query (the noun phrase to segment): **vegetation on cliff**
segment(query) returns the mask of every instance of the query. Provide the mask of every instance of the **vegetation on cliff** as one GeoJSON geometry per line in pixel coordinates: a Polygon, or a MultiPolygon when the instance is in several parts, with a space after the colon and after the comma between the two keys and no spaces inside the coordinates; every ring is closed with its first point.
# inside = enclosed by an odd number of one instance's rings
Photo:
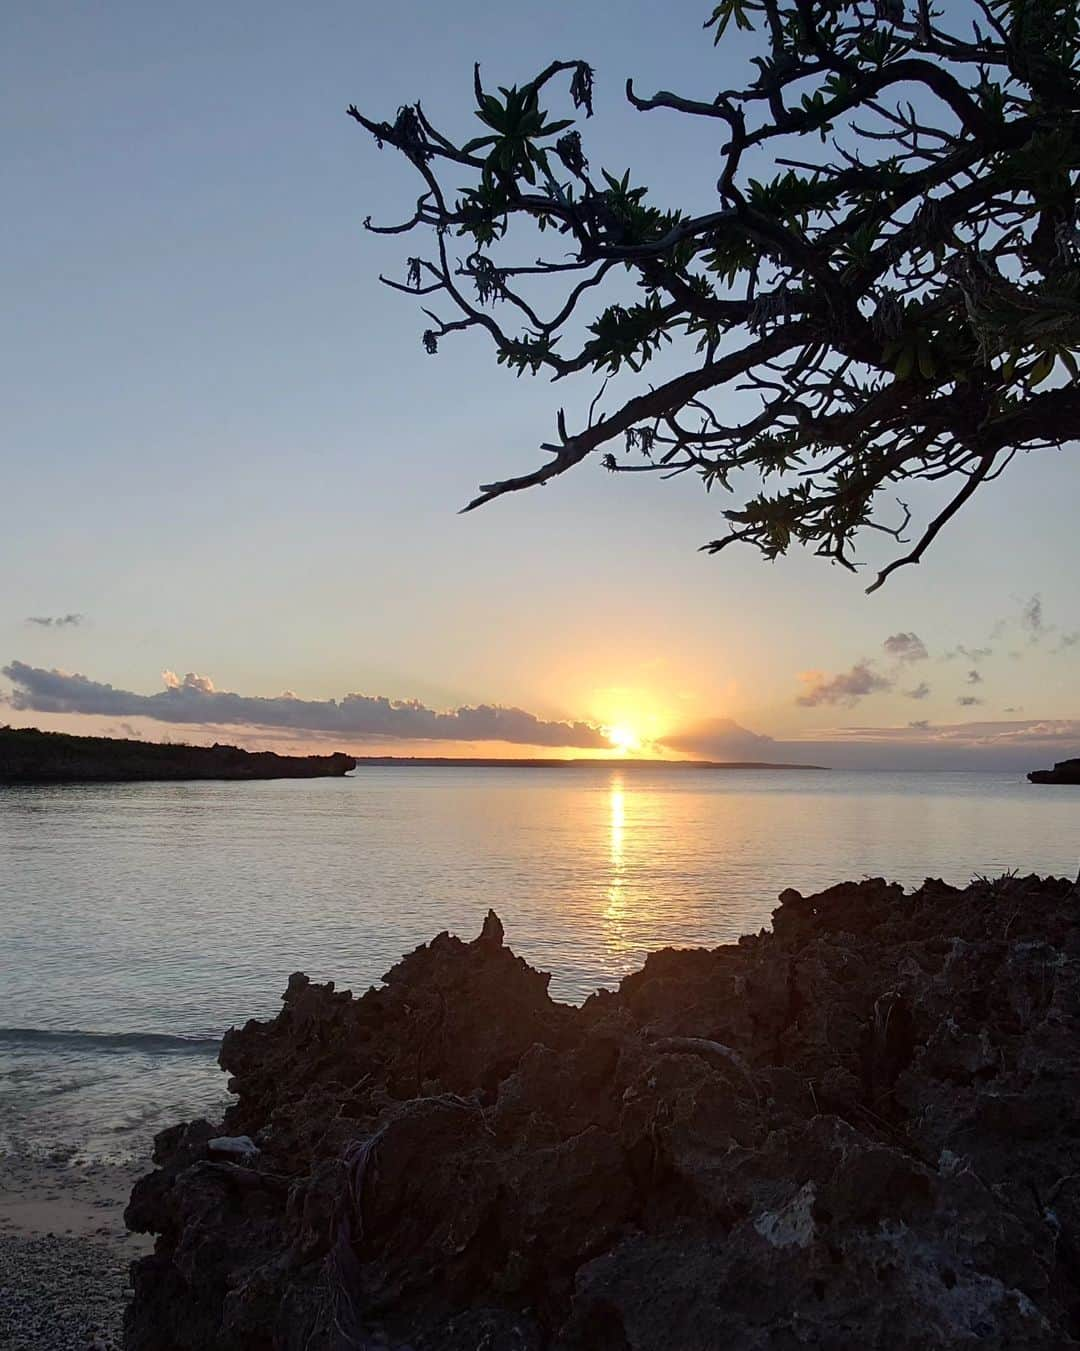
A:
{"type": "Polygon", "coordinates": [[[185,780],[235,780],[340,776],[355,768],[356,759],[340,752],[325,756],[285,756],[270,752],[250,752],[231,745],[218,744],[208,747],[73,735],[30,728],[0,727],[0,784],[45,784],[120,781],[185,780]]]}

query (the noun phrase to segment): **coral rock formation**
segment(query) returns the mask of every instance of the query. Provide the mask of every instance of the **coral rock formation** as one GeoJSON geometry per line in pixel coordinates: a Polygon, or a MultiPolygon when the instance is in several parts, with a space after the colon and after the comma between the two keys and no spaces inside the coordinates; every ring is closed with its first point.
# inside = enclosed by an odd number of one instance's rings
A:
{"type": "Polygon", "coordinates": [[[494,914],[473,943],[442,934],[407,957],[362,998],[293,975],[277,1018],[228,1033],[220,1056],[237,1097],[222,1123],[180,1125],[157,1137],[154,1172],[137,1184],[126,1217],[131,1228],[159,1235],[155,1253],[137,1263],[125,1330],[127,1351],[348,1351],[775,1351],[785,1348],[1068,1348],[1080,1338],[1080,896],[1068,881],[1010,878],[958,890],[930,880],[912,895],[879,879],[838,886],[812,897],[785,891],[771,931],[711,951],[658,951],[615,992],[599,992],[578,1009],[550,1001],[546,978],[506,948],[494,914]],[[238,1164],[208,1148],[218,1136],[248,1136],[259,1151],[238,1164]]]}

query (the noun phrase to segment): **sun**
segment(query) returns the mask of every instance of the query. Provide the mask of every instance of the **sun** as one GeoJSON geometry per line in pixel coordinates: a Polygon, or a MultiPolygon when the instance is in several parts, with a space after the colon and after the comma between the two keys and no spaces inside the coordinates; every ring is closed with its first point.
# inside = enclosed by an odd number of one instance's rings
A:
{"type": "Polygon", "coordinates": [[[621,754],[640,749],[641,739],[637,732],[630,726],[626,724],[618,724],[604,729],[606,737],[613,747],[621,754]]]}

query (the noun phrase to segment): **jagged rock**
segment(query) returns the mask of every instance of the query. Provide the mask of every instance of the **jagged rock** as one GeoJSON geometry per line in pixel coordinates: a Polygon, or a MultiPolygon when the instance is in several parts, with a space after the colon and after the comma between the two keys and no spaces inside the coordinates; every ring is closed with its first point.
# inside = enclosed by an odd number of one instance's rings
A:
{"type": "Polygon", "coordinates": [[[772,1351],[778,1348],[1062,1348],[1080,1345],[1080,896],[1068,881],[1010,878],[958,890],[932,880],[911,895],[877,878],[808,897],[785,891],[771,932],[714,950],[657,952],[619,987],[571,1008],[550,1001],[547,980],[504,947],[502,925],[492,912],[471,944],[443,934],[406,957],[362,998],[293,975],[277,1018],[228,1033],[220,1057],[238,1097],[219,1126],[196,1121],[158,1136],[154,1172],[137,1184],[126,1217],[131,1228],[158,1234],[155,1254],[137,1263],[125,1334],[128,1351],[663,1351],[772,1351]],[[213,1149],[218,1136],[248,1136],[258,1151],[234,1163],[213,1149]]]}

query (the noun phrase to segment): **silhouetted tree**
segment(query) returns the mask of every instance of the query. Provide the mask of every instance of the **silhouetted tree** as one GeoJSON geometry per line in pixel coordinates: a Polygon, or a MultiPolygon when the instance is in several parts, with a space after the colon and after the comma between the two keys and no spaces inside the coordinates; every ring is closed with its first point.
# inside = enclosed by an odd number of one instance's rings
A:
{"type": "Polygon", "coordinates": [[[431,252],[408,259],[405,281],[386,284],[445,303],[422,336],[428,353],[456,331],[486,329],[502,365],[563,380],[581,373],[639,372],[673,339],[686,347],[681,373],[640,389],[607,412],[598,391],[584,425],[571,430],[561,409],[547,461],[531,472],[483,486],[468,508],[558,476],[598,450],[611,471],[698,472],[705,485],[734,489],[739,470],[751,474],[739,505],[725,511],[728,533],[702,547],[714,553],[739,540],[775,559],[797,541],[850,568],[859,531],[883,530],[905,547],[868,588],[874,591],[897,566],[918,562],[943,525],[1019,451],[1060,445],[1080,432],[1080,235],[1077,228],[1076,172],[1080,164],[1080,27],[1075,0],[973,0],[962,28],[924,0],[832,3],[827,0],[722,0],[704,25],[718,45],[731,28],[761,31],[753,82],[701,99],[664,91],[642,98],[628,80],[625,95],[639,111],[663,109],[714,122],[723,136],[716,209],[699,214],[653,205],[629,173],[593,172],[574,122],[551,119],[543,104],[566,75],[572,107],[593,114],[593,70],[582,61],[555,61],[525,85],[490,93],[475,70],[476,113],[485,133],[461,145],[437,129],[417,102],[384,123],[348,110],[377,140],[405,154],[424,181],[412,218],[394,226],[366,224],[377,233],[431,232],[431,252]],[[905,480],[944,480],[949,500],[910,540],[911,510],[892,500],[905,480]],[[730,414],[733,390],[752,390],[753,406],[735,419],[730,414]],[[558,246],[533,262],[540,229],[558,246]]]}

